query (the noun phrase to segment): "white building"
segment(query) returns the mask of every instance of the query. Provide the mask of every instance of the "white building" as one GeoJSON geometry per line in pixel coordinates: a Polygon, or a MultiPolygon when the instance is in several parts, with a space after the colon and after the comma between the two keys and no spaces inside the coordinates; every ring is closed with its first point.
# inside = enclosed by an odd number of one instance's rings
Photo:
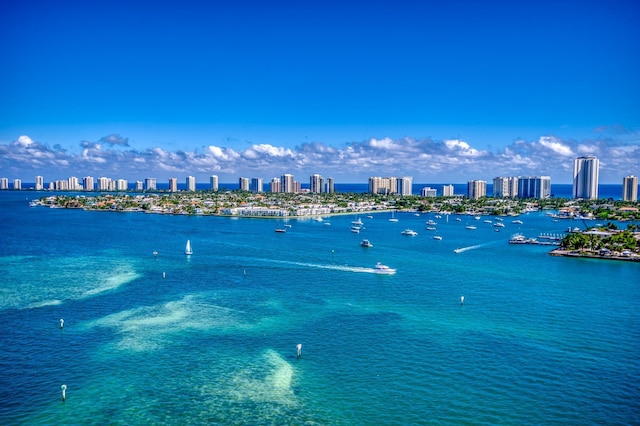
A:
{"type": "Polygon", "coordinates": [[[436,197],[437,195],[437,189],[428,187],[424,187],[421,191],[421,196],[426,197],[436,197]]]}
{"type": "Polygon", "coordinates": [[[486,181],[480,180],[472,180],[468,181],[467,188],[467,195],[469,199],[478,199],[486,196],[486,181]]]}
{"type": "Polygon", "coordinates": [[[454,196],[454,186],[451,184],[447,184],[449,185],[443,185],[442,189],[443,195],[443,196],[447,197],[448,196],[454,196]]]}
{"type": "Polygon", "coordinates": [[[249,191],[250,181],[250,179],[246,177],[240,177],[239,180],[239,190],[244,191],[249,191]]]}
{"type": "Polygon", "coordinates": [[[212,175],[210,178],[210,189],[213,191],[218,191],[218,176],[216,175],[212,175]]]}
{"type": "Polygon", "coordinates": [[[193,176],[188,176],[186,179],[186,190],[192,192],[196,190],[196,178],[193,176]]]}
{"type": "Polygon", "coordinates": [[[638,185],[638,177],[631,175],[623,178],[623,201],[633,201],[633,202],[637,201],[638,185]]]}
{"type": "Polygon", "coordinates": [[[2,177],[4,178],[0,178],[0,190],[5,190],[9,189],[9,187],[8,178],[6,178],[2,177]]]}
{"type": "Polygon", "coordinates": [[[43,190],[44,188],[44,184],[43,177],[41,176],[36,176],[35,187],[36,190],[43,190]]]}
{"type": "Polygon", "coordinates": [[[263,192],[263,179],[261,178],[252,178],[249,187],[250,192],[261,193],[263,192]]]}
{"type": "Polygon", "coordinates": [[[173,177],[169,178],[169,191],[172,192],[177,192],[178,188],[178,180],[176,177],[173,177]]]}
{"type": "Polygon", "coordinates": [[[599,160],[594,156],[583,156],[574,160],[573,185],[573,198],[594,199],[598,199],[599,167],[599,160]]]}
{"type": "Polygon", "coordinates": [[[86,176],[84,177],[83,178],[83,189],[86,191],[93,191],[95,187],[94,180],[95,179],[91,176],[86,176]]]}
{"type": "Polygon", "coordinates": [[[320,193],[325,192],[324,185],[324,178],[319,174],[313,174],[310,178],[310,192],[315,193],[320,193]]]}

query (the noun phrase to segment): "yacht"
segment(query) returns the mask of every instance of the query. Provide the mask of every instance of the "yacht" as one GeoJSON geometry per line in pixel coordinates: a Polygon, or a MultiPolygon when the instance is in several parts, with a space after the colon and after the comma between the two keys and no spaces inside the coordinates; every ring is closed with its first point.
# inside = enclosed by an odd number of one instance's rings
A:
{"type": "Polygon", "coordinates": [[[361,246],[364,247],[373,247],[373,244],[367,239],[363,239],[361,242],[361,246]]]}
{"type": "Polygon", "coordinates": [[[406,229],[401,232],[402,235],[413,236],[417,236],[418,234],[417,232],[410,229],[406,229]]]}
{"type": "Polygon", "coordinates": [[[436,235],[432,237],[434,238],[432,239],[441,240],[442,240],[442,237],[438,235],[436,235]]]}
{"type": "Polygon", "coordinates": [[[379,262],[378,262],[375,267],[375,272],[381,274],[393,274],[397,271],[395,269],[391,268],[390,267],[379,262]]]}
{"type": "Polygon", "coordinates": [[[477,227],[472,225],[468,225],[467,224],[466,229],[473,230],[477,229],[477,227]]]}

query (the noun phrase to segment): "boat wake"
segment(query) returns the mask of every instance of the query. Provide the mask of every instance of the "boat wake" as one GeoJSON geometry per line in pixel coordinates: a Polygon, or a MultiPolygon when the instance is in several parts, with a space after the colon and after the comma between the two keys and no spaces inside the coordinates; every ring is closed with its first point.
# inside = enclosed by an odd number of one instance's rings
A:
{"type": "Polygon", "coordinates": [[[461,248],[458,248],[453,251],[456,253],[460,253],[471,250],[487,246],[493,243],[483,243],[485,244],[481,244],[469,246],[461,248]]]}
{"type": "Polygon", "coordinates": [[[281,261],[274,261],[278,263],[298,266],[315,268],[324,269],[335,270],[347,272],[366,273],[376,273],[376,270],[373,268],[343,265],[318,264],[312,263],[301,262],[281,261]]]}

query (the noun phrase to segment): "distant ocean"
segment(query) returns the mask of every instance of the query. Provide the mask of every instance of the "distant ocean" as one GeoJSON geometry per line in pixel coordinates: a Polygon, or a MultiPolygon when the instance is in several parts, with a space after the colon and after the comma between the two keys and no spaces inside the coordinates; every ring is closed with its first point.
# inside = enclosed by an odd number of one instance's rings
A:
{"type": "Polygon", "coordinates": [[[549,246],[508,245],[510,235],[563,234],[568,227],[583,226],[582,221],[556,221],[540,212],[502,220],[505,226],[494,231],[495,217],[397,214],[398,222],[390,222],[388,213],[326,217],[322,221],[289,219],[286,233],[273,232],[283,220],[99,212],[29,207],[29,201],[44,194],[25,191],[0,191],[0,425],[71,425],[76,424],[165,425],[413,425],[417,424],[522,425],[632,425],[640,418],[640,263],[548,256],[549,246]],[[395,276],[374,273],[376,261],[397,269],[395,276]],[[351,222],[360,219],[365,223],[359,235],[350,231],[351,222]],[[427,220],[437,221],[436,231],[425,229],[427,220]],[[408,227],[419,233],[414,237],[400,235],[408,227]],[[359,246],[364,237],[374,244],[370,249],[359,246]],[[195,253],[183,254],[188,239],[195,253]],[[296,357],[296,344],[302,344],[302,357],[296,357]],[[61,385],[66,385],[66,402],[61,399],[61,385]]]}
{"type": "MultiPolygon", "coordinates": [[[[599,184],[599,198],[618,200],[622,199],[622,185],[618,184],[599,184]]],[[[346,193],[350,192],[355,193],[364,193],[368,191],[368,184],[356,183],[337,183],[335,186],[336,191],[346,193]]],[[[552,184],[551,189],[552,197],[561,198],[573,198],[572,190],[573,186],[570,184],[552,184]]],[[[430,187],[437,190],[437,196],[443,195],[443,186],[449,184],[428,184],[414,183],[412,186],[412,194],[419,195],[424,187],[430,187]]],[[[462,184],[453,184],[455,194],[467,195],[467,183],[462,184]]],[[[237,183],[219,183],[219,189],[234,190],[239,189],[239,184],[237,183]]],[[[210,189],[210,183],[197,183],[195,187],[199,190],[206,190],[210,189]]],[[[158,182],[156,187],[160,190],[166,190],[169,188],[168,183],[164,183],[158,182]]],[[[493,193],[493,185],[488,183],[487,186],[487,193],[490,197],[493,193]]],[[[23,183],[23,188],[31,188],[36,185],[32,183],[23,183]]],[[[178,190],[185,190],[187,186],[183,183],[179,183],[178,190]]],[[[129,189],[134,190],[136,184],[129,182],[129,189]]],[[[269,191],[269,185],[264,183],[263,187],[264,191],[269,191]]],[[[302,184],[303,189],[309,186],[302,184]]]]}

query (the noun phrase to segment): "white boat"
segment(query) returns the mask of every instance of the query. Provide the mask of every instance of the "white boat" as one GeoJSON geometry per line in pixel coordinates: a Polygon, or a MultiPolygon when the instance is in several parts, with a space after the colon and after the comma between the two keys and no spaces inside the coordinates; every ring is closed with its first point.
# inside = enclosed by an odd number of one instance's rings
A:
{"type": "Polygon", "coordinates": [[[352,225],[359,226],[360,228],[363,224],[363,223],[359,217],[356,221],[352,221],[352,225]]]}
{"type": "Polygon", "coordinates": [[[418,234],[417,232],[410,229],[406,229],[401,232],[402,235],[413,236],[417,236],[418,234]]]}
{"type": "Polygon", "coordinates": [[[286,233],[286,228],[276,228],[275,231],[277,233],[286,233]]]}
{"type": "Polygon", "coordinates": [[[388,220],[391,222],[398,222],[398,220],[395,216],[395,210],[392,211],[392,217],[388,220]]]}
{"type": "Polygon", "coordinates": [[[393,274],[397,271],[395,269],[391,268],[390,267],[379,262],[378,262],[375,267],[375,272],[381,274],[393,274]]]}
{"type": "Polygon", "coordinates": [[[468,225],[467,224],[466,229],[473,230],[477,229],[477,227],[472,225],[468,225]]]}
{"type": "Polygon", "coordinates": [[[427,225],[426,230],[435,231],[436,229],[436,227],[432,226],[428,226],[427,225]]]}
{"type": "Polygon", "coordinates": [[[373,244],[367,239],[365,239],[361,241],[361,246],[364,247],[373,247],[373,244]]]}
{"type": "Polygon", "coordinates": [[[438,235],[436,235],[432,237],[434,238],[432,239],[441,240],[442,240],[442,237],[438,235]]]}
{"type": "Polygon", "coordinates": [[[358,233],[360,232],[360,228],[356,227],[351,227],[351,232],[354,233],[358,233]]]}
{"type": "Polygon", "coordinates": [[[512,223],[517,224],[523,224],[523,221],[519,220],[515,220],[513,221],[512,222],[512,223]]]}
{"type": "Polygon", "coordinates": [[[425,223],[429,226],[436,226],[437,224],[438,223],[430,219],[425,223]]]}
{"type": "Polygon", "coordinates": [[[191,247],[190,240],[187,240],[186,246],[185,249],[185,253],[186,255],[190,255],[193,254],[192,248],[191,247]]]}

